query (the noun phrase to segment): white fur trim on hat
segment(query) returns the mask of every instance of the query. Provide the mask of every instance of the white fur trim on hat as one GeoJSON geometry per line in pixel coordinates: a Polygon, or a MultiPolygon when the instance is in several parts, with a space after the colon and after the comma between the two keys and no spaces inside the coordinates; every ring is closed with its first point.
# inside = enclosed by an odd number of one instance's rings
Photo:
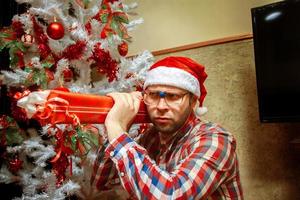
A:
{"type": "Polygon", "coordinates": [[[207,107],[199,107],[199,101],[197,101],[194,108],[194,112],[195,116],[199,118],[208,112],[208,111],[207,107]]]}
{"type": "Polygon", "coordinates": [[[207,113],[208,110],[207,107],[199,107],[195,108],[195,112],[194,110],[195,115],[199,117],[202,116],[207,113]]]}
{"type": "Polygon", "coordinates": [[[146,76],[145,82],[143,87],[145,90],[148,86],[153,85],[165,85],[174,86],[189,91],[195,95],[199,97],[200,95],[200,86],[197,78],[195,77],[191,74],[183,70],[177,68],[171,67],[159,66],[149,71],[146,76]]]}

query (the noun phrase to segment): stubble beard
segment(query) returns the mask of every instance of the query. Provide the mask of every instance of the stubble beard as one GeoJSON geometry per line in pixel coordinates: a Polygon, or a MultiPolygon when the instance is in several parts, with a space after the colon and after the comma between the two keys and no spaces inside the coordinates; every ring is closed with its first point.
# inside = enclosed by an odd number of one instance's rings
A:
{"type": "Polygon", "coordinates": [[[154,123],[155,126],[158,131],[163,134],[169,135],[174,133],[182,126],[180,125],[176,125],[174,121],[171,121],[173,122],[169,124],[164,126],[154,123]]]}
{"type": "Polygon", "coordinates": [[[185,113],[183,113],[182,117],[180,117],[178,121],[171,120],[171,122],[170,123],[163,126],[163,125],[156,124],[155,122],[153,123],[155,127],[161,134],[166,135],[173,135],[175,133],[183,126],[190,115],[192,111],[191,109],[187,109],[185,113]]]}

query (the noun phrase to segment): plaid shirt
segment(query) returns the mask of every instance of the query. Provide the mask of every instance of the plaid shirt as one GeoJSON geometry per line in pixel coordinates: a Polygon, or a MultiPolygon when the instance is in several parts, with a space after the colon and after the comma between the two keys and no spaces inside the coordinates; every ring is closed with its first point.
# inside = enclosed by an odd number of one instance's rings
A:
{"type": "Polygon", "coordinates": [[[191,115],[189,119],[181,129],[176,134],[173,139],[165,144],[161,144],[159,134],[153,129],[142,135],[137,143],[126,134],[122,134],[121,136],[111,142],[105,151],[106,157],[101,164],[98,173],[97,185],[100,189],[106,188],[109,184],[113,184],[117,182],[115,178],[119,177],[123,186],[131,196],[140,199],[243,199],[242,189],[240,181],[237,156],[235,151],[236,147],[236,142],[232,135],[221,127],[213,123],[203,122],[191,115]]]}

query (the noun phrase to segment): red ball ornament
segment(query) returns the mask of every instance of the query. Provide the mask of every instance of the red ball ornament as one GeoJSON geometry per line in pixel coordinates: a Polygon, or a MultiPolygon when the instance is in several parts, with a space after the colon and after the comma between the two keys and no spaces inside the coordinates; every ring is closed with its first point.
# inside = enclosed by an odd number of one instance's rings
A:
{"type": "Polygon", "coordinates": [[[73,73],[71,69],[67,68],[63,70],[63,77],[65,82],[70,82],[73,78],[73,73]]]}
{"type": "Polygon", "coordinates": [[[24,46],[28,47],[32,45],[35,41],[34,37],[32,35],[28,34],[25,34],[21,36],[21,41],[23,42],[24,46]]]}
{"type": "Polygon", "coordinates": [[[118,46],[118,50],[120,55],[122,56],[126,56],[128,52],[128,44],[125,42],[124,42],[119,45],[118,46]]]}
{"type": "Polygon", "coordinates": [[[58,22],[53,22],[49,24],[47,28],[47,33],[49,37],[55,40],[61,39],[64,35],[64,28],[62,24],[58,22]]]}

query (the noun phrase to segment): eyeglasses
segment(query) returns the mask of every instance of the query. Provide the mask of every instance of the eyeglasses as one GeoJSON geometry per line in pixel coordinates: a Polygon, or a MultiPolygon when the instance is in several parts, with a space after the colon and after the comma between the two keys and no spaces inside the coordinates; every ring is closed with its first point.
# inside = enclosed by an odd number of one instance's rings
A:
{"type": "Polygon", "coordinates": [[[161,91],[144,91],[143,94],[144,103],[147,105],[155,105],[157,106],[161,98],[164,98],[165,101],[168,106],[171,107],[176,106],[182,103],[183,99],[186,94],[189,94],[189,92],[184,93],[182,94],[178,94],[169,92],[161,91]]]}

